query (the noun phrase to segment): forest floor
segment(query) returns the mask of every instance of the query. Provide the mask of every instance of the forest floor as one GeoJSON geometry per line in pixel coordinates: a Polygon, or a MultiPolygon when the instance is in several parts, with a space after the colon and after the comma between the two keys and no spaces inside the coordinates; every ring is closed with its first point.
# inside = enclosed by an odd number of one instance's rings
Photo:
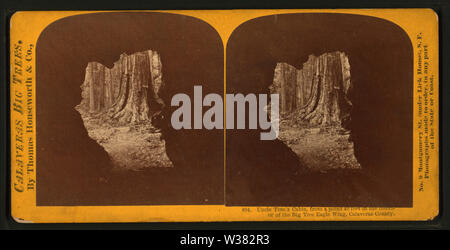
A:
{"type": "Polygon", "coordinates": [[[349,140],[350,135],[350,131],[337,127],[312,127],[305,124],[298,124],[287,119],[280,121],[280,130],[279,139],[285,143],[300,159],[308,167],[313,170],[324,172],[331,169],[338,169],[342,168],[349,169],[357,169],[361,168],[354,154],[354,147],[353,142],[349,140]]]}
{"type": "Polygon", "coordinates": [[[112,126],[103,120],[101,116],[89,115],[82,115],[84,123],[90,137],[100,144],[110,156],[114,166],[114,170],[130,170],[139,171],[147,168],[160,167],[174,167],[166,154],[165,145],[165,141],[160,139],[162,134],[149,123],[147,124],[139,124],[127,126],[112,126]]]}

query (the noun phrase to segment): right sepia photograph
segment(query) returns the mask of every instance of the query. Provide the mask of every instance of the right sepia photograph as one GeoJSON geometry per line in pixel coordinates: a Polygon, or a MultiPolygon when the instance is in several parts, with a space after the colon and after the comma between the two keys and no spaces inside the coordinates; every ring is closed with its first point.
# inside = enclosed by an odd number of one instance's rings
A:
{"type": "MultiPolygon", "coordinates": [[[[260,140],[262,130],[248,129],[226,129],[226,178],[225,205],[230,206],[317,206],[412,207],[413,167],[412,141],[413,121],[413,48],[407,33],[397,25],[384,19],[360,15],[325,13],[298,13],[264,16],[244,22],[233,31],[226,45],[226,93],[278,95],[279,107],[277,121],[279,125],[277,140],[260,140]]],[[[251,111],[248,103],[246,113],[251,111]]]]}

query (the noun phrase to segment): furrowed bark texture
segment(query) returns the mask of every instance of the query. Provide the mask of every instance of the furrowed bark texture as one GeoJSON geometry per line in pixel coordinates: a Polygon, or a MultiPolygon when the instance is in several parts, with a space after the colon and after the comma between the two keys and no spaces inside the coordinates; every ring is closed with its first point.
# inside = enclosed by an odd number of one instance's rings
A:
{"type": "Polygon", "coordinates": [[[341,125],[348,119],[352,105],[347,96],[348,92],[351,87],[350,72],[350,67],[348,58],[343,52],[335,52],[331,53],[326,53],[317,57],[311,55],[300,70],[286,63],[278,63],[275,69],[274,77],[274,81],[270,88],[271,93],[279,94],[280,98],[280,112],[282,116],[293,116],[297,119],[307,122],[313,125],[341,125]]]}
{"type": "Polygon", "coordinates": [[[339,168],[350,168],[354,169],[361,168],[354,154],[354,145],[350,138],[350,132],[347,128],[350,121],[352,104],[349,98],[349,93],[352,87],[349,59],[344,53],[340,52],[324,53],[319,56],[310,55],[308,59],[299,70],[286,63],[278,63],[275,68],[273,84],[269,87],[271,94],[279,94],[280,106],[280,130],[279,139],[294,151],[302,162],[311,169],[322,171],[339,168]]]}
{"type": "Polygon", "coordinates": [[[160,97],[160,93],[164,86],[162,76],[162,66],[160,55],[155,51],[148,50],[130,55],[122,54],[117,62],[116,61],[111,69],[97,62],[89,62],[86,69],[85,79],[82,85],[81,102],[76,108],[80,114],[90,137],[98,142],[110,156],[114,166],[118,169],[139,170],[149,167],[174,167],[166,153],[165,141],[161,139],[161,133],[152,123],[152,116],[164,108],[164,103],[160,97]]]}
{"type": "Polygon", "coordinates": [[[159,109],[161,107],[150,107],[151,98],[159,103],[159,92],[163,84],[161,70],[162,65],[158,52],[150,51],[140,52],[130,55],[122,54],[119,59],[111,69],[97,62],[92,62],[88,63],[84,84],[82,86],[82,101],[79,107],[82,111],[94,114],[104,113],[111,121],[120,125],[140,123],[150,120],[152,111],[159,109]]]}

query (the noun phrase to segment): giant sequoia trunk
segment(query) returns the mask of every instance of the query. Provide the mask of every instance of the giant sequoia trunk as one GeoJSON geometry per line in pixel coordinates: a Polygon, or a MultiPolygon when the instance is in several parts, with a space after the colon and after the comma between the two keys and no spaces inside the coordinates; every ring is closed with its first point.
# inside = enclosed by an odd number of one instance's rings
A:
{"type": "Polygon", "coordinates": [[[157,167],[173,166],[165,152],[165,144],[160,138],[160,134],[151,123],[151,118],[154,113],[160,111],[165,104],[160,97],[160,93],[163,88],[162,67],[160,56],[156,51],[138,52],[131,55],[122,54],[117,62],[116,61],[111,69],[97,62],[89,62],[86,69],[85,78],[82,88],[82,102],[75,108],[80,112],[89,135],[106,149],[116,166],[132,169],[140,169],[148,166],[157,167]]]}
{"type": "MultiPolygon", "coordinates": [[[[103,113],[109,117],[111,121],[121,125],[132,124],[149,121],[151,116],[151,110],[149,106],[150,98],[160,103],[159,92],[162,86],[161,61],[158,53],[150,50],[144,52],[140,52],[130,55],[122,54],[114,66],[110,69],[99,63],[95,62],[88,63],[85,80],[82,86],[82,102],[79,107],[83,111],[93,113],[103,113]]],[[[162,107],[153,107],[152,112],[159,109],[162,107]]]]}
{"type": "Polygon", "coordinates": [[[279,94],[280,106],[280,139],[286,143],[309,167],[324,170],[332,168],[359,168],[360,166],[354,155],[353,142],[349,141],[350,133],[347,128],[347,124],[351,119],[351,112],[352,104],[348,97],[352,86],[349,59],[344,53],[340,52],[324,53],[319,56],[310,55],[308,59],[299,70],[286,63],[278,63],[275,68],[273,84],[269,87],[271,94],[279,94]]]}
{"type": "Polygon", "coordinates": [[[280,111],[282,116],[295,116],[296,119],[304,121],[314,125],[341,125],[348,119],[352,105],[347,96],[351,86],[350,73],[350,65],[347,57],[343,52],[325,53],[318,57],[311,55],[300,70],[286,63],[278,63],[275,70],[273,85],[270,87],[271,93],[276,93],[280,95],[280,111]]]}

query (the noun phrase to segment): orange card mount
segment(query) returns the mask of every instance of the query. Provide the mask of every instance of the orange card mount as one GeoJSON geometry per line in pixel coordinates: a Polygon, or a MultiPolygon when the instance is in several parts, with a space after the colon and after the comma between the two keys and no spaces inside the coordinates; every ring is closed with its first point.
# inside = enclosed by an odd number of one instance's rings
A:
{"type": "Polygon", "coordinates": [[[439,214],[439,70],[438,17],[431,9],[323,9],[319,10],[185,10],[163,11],[26,11],[14,13],[10,20],[11,206],[12,217],[20,223],[102,222],[289,221],[430,221],[439,214]]]}

